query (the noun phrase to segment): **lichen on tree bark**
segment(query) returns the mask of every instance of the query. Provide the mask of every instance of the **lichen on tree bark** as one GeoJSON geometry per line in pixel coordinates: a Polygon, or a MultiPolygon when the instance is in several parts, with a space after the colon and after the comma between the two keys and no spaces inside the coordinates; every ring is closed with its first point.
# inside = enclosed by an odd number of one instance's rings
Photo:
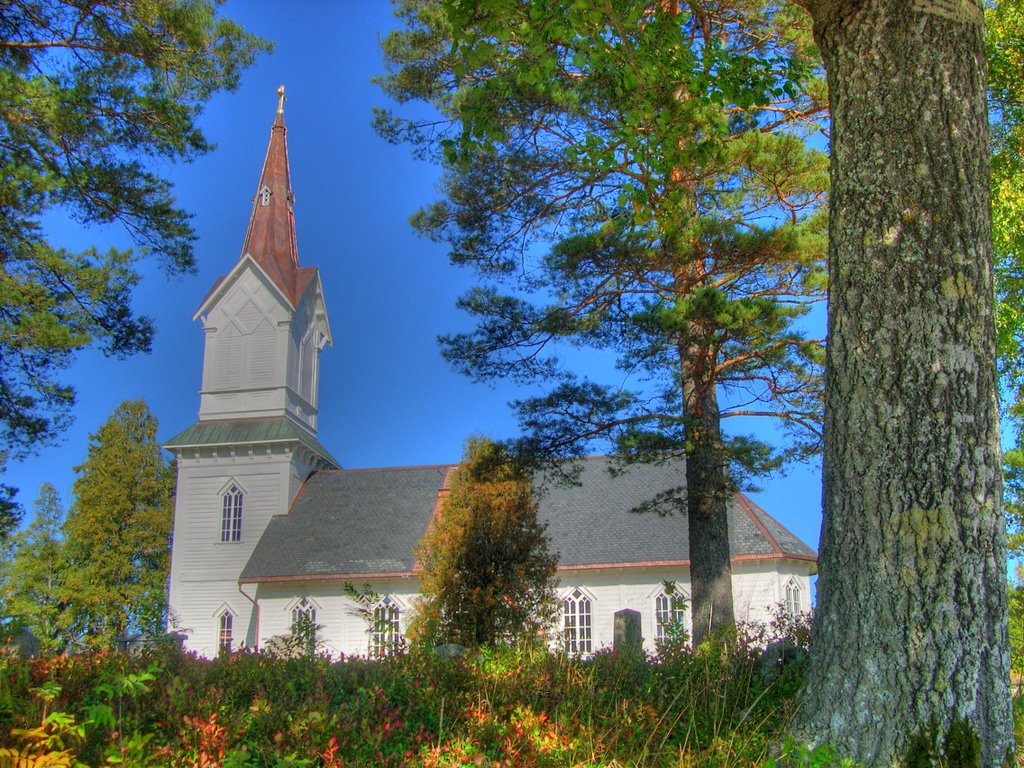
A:
{"type": "Polygon", "coordinates": [[[833,126],[830,243],[829,347],[827,365],[822,544],[811,665],[797,720],[802,737],[835,744],[841,752],[871,766],[899,761],[912,734],[934,721],[942,732],[965,716],[982,739],[984,765],[999,765],[1012,744],[1006,626],[1006,583],[995,359],[984,47],[980,11],[973,3],[930,0],[807,0],[828,73],[833,126]]]}

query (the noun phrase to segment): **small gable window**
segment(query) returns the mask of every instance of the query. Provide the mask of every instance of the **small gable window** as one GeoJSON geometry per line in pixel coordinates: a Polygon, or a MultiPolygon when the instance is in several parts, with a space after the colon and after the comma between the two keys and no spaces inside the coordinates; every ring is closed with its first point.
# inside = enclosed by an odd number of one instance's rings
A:
{"type": "Polygon", "coordinates": [[[222,497],[222,517],[220,542],[241,542],[243,502],[243,493],[237,484],[232,483],[224,493],[222,497]]]}
{"type": "Polygon", "coordinates": [[[563,628],[563,641],[565,652],[577,654],[587,654],[592,652],[592,608],[591,601],[581,590],[577,588],[563,600],[562,606],[563,628]]]}
{"type": "Polygon", "coordinates": [[[229,610],[225,609],[218,617],[218,648],[220,653],[231,653],[233,640],[233,615],[229,610]]]}
{"type": "Polygon", "coordinates": [[[802,595],[802,590],[796,581],[792,579],[787,582],[785,589],[785,594],[786,612],[792,616],[796,616],[803,612],[802,595]]]}
{"type": "Polygon", "coordinates": [[[686,598],[675,589],[666,587],[655,599],[655,611],[656,643],[662,643],[679,637],[686,632],[686,598]]]}
{"type": "Polygon", "coordinates": [[[258,197],[260,206],[265,207],[269,206],[271,197],[271,192],[269,188],[265,186],[260,191],[258,197]]]}
{"type": "Polygon", "coordinates": [[[401,642],[400,625],[400,609],[397,603],[389,596],[385,596],[373,610],[373,623],[371,628],[370,647],[371,656],[375,658],[381,658],[392,655],[399,647],[401,642]]]}

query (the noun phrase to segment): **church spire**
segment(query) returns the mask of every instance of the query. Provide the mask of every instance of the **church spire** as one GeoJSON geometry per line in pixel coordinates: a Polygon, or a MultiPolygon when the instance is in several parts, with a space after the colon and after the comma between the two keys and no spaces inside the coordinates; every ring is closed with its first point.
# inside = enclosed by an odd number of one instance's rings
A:
{"type": "Polygon", "coordinates": [[[255,197],[241,256],[249,254],[260,266],[294,306],[308,283],[298,263],[293,204],[294,198],[291,187],[284,116],[284,85],[278,88],[278,106],[263,167],[255,197]]]}

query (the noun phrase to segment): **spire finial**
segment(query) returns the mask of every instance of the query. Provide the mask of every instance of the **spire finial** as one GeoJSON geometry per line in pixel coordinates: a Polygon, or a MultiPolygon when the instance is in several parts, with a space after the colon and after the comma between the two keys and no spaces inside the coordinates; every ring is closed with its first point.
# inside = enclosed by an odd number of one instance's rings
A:
{"type": "Polygon", "coordinates": [[[277,89],[277,93],[279,97],[278,105],[277,110],[277,114],[283,115],[284,110],[285,92],[285,87],[282,83],[277,89]]]}

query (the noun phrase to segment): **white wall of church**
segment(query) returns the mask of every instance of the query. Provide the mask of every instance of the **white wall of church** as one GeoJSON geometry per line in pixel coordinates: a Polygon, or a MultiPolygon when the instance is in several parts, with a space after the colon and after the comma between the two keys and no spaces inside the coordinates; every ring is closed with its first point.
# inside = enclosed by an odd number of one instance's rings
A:
{"type": "MultiPolygon", "coordinates": [[[[666,581],[673,582],[676,594],[680,594],[689,602],[691,592],[688,569],[682,568],[618,568],[599,570],[576,570],[560,572],[558,594],[561,599],[572,595],[577,588],[590,599],[593,624],[592,647],[594,651],[613,645],[614,614],[623,608],[639,611],[645,650],[655,653],[656,626],[655,602],[666,581]]],[[[734,610],[737,621],[769,623],[774,609],[785,602],[785,583],[792,577],[807,597],[810,589],[808,564],[791,561],[772,560],[733,563],[734,610]]],[[[692,622],[688,609],[685,627],[692,635],[692,622]]]]}
{"type": "MultiPolygon", "coordinates": [[[[315,610],[321,649],[333,656],[367,655],[370,649],[370,634],[366,621],[358,615],[356,606],[343,592],[343,581],[326,581],[263,583],[254,591],[259,607],[259,630],[260,648],[277,636],[287,636],[291,631],[292,611],[304,598],[315,610]]],[[[684,597],[689,598],[689,576],[686,569],[649,568],[619,568],[615,569],[560,571],[557,594],[561,599],[578,589],[590,599],[592,615],[592,651],[613,645],[614,613],[627,608],[640,612],[645,650],[654,654],[656,631],[655,600],[664,589],[664,581],[674,581],[677,589],[684,597]]],[[[734,563],[733,581],[737,620],[769,622],[776,607],[785,602],[785,585],[791,579],[800,587],[805,600],[804,609],[809,608],[809,565],[803,562],[772,560],[734,563]]],[[[416,577],[354,580],[357,587],[369,580],[373,592],[381,597],[390,596],[400,607],[402,633],[418,597],[419,581],[416,577]]],[[[552,630],[552,641],[557,645],[561,629],[561,623],[552,630]]]]}
{"type": "Polygon", "coordinates": [[[178,473],[169,592],[169,629],[188,635],[187,648],[208,656],[216,655],[217,646],[217,619],[224,609],[231,610],[233,636],[253,647],[257,638],[253,605],[239,590],[238,577],[271,518],[286,509],[311,468],[307,459],[282,447],[240,446],[235,449],[182,449],[177,451],[178,473]],[[224,494],[233,484],[243,493],[240,538],[236,541],[223,541],[224,494]]]}
{"type": "MultiPolygon", "coordinates": [[[[358,605],[345,595],[343,588],[344,581],[333,580],[314,582],[293,582],[261,584],[256,592],[260,613],[259,626],[260,646],[265,647],[274,637],[287,636],[291,633],[292,611],[304,598],[316,610],[315,621],[319,628],[318,639],[322,650],[334,656],[368,656],[370,649],[370,629],[365,619],[357,613],[358,605]]],[[[372,579],[371,590],[381,598],[391,597],[400,608],[400,625],[403,635],[412,607],[418,598],[419,580],[414,577],[402,578],[372,579]]],[[[361,591],[367,579],[355,579],[352,584],[361,591]]]]}

